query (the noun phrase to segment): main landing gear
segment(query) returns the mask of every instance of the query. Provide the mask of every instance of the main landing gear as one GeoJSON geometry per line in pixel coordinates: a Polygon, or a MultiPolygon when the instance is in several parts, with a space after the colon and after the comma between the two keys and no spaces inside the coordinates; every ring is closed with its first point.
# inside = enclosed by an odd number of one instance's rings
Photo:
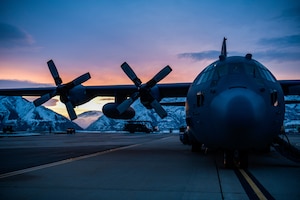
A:
{"type": "Polygon", "coordinates": [[[235,167],[244,168],[244,169],[248,167],[248,152],[245,150],[225,150],[224,153],[224,166],[227,168],[231,168],[235,167]]]}

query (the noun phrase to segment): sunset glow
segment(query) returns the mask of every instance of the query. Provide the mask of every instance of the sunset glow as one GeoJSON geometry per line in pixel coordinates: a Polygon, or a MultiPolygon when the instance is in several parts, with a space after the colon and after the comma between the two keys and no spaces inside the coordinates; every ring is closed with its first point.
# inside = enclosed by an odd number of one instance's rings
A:
{"type": "MultiPolygon", "coordinates": [[[[104,104],[109,103],[107,102],[112,102],[115,100],[113,99],[110,100],[106,99],[108,98],[104,99],[100,97],[97,97],[85,104],[75,107],[75,110],[77,114],[78,115],[87,111],[95,110],[97,111],[101,111],[104,104]]],[[[61,114],[66,117],[68,117],[68,114],[65,105],[59,101],[56,101],[58,102],[54,105],[49,105],[51,106],[44,105],[48,108],[56,112],[61,114]]],[[[55,97],[52,99],[59,100],[59,97],[55,97]]]]}

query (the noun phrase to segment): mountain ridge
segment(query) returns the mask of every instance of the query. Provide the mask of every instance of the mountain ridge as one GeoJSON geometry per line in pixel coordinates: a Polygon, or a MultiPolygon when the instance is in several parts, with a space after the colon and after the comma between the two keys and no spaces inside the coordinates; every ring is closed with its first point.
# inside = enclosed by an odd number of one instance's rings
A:
{"type": "MultiPolygon", "coordinates": [[[[53,111],[42,106],[36,107],[29,101],[21,97],[8,97],[0,96],[0,123],[1,121],[0,128],[1,130],[5,124],[13,124],[15,131],[49,131],[51,127],[51,131],[64,131],[68,128],[74,128],[78,130],[98,131],[119,130],[123,130],[126,120],[119,120],[108,118],[100,111],[88,111],[78,115],[78,119],[71,121],[67,118],[53,111]]],[[[150,125],[160,130],[171,130],[186,126],[185,119],[185,108],[182,106],[163,106],[169,115],[166,118],[162,119],[152,109],[148,110],[138,100],[131,105],[136,110],[136,115],[131,121],[149,121],[150,125]]],[[[286,131],[291,133],[299,131],[300,123],[300,104],[286,104],[286,112],[284,124],[286,131]]],[[[170,99],[164,99],[164,102],[184,101],[186,98],[172,98],[170,99]]],[[[288,100],[299,100],[300,96],[290,96],[285,98],[288,100]]]]}
{"type": "Polygon", "coordinates": [[[33,103],[21,97],[16,96],[10,97],[6,97],[0,96],[0,119],[1,123],[0,126],[1,129],[7,124],[11,125],[15,131],[63,131],[69,128],[74,128],[78,130],[83,129],[75,123],[71,121],[65,117],[43,106],[35,107],[33,103]]]}

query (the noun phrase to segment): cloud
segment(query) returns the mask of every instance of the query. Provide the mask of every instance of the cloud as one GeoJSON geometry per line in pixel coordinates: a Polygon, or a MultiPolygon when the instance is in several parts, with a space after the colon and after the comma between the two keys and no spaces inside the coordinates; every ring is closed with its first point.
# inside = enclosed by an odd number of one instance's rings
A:
{"type": "MultiPolygon", "coordinates": [[[[188,58],[196,61],[207,60],[215,60],[219,59],[219,57],[221,53],[221,51],[214,50],[210,50],[208,51],[196,52],[188,53],[184,53],[178,54],[178,57],[181,58],[188,58]]],[[[228,56],[241,55],[243,55],[243,53],[233,51],[229,51],[231,52],[228,52],[228,56]]]]}
{"type": "MultiPolygon", "coordinates": [[[[53,98],[49,100],[42,105],[48,107],[52,107],[56,106],[59,102],[59,100],[54,98],[53,98]]],[[[38,98],[40,97],[36,96],[36,97],[27,96],[23,98],[25,98],[26,99],[31,102],[32,102],[38,98]]]]}
{"type": "Polygon", "coordinates": [[[300,34],[297,34],[293,35],[288,35],[280,37],[267,38],[263,38],[259,40],[258,40],[257,44],[261,46],[264,46],[268,50],[256,52],[254,53],[256,58],[261,59],[267,61],[277,61],[281,62],[290,61],[299,61],[300,55],[300,34]]]}
{"type": "Polygon", "coordinates": [[[48,100],[47,102],[42,105],[45,106],[56,106],[57,104],[58,102],[59,104],[59,100],[55,99],[51,98],[53,99],[48,100]]]}
{"type": "MultiPolygon", "coordinates": [[[[270,61],[284,62],[289,61],[299,61],[300,53],[300,51],[287,51],[281,50],[283,51],[277,50],[267,50],[265,51],[257,51],[253,52],[253,58],[257,60],[270,61]]],[[[184,53],[178,54],[179,59],[180,58],[188,58],[196,61],[209,60],[217,60],[220,53],[219,51],[215,51],[211,50],[213,51],[207,51],[195,53],[184,53]]],[[[229,52],[228,56],[245,55],[245,53],[239,52],[229,52]]]]}
{"type": "Polygon", "coordinates": [[[3,79],[5,80],[0,80],[0,88],[24,88],[41,87],[53,87],[53,85],[47,84],[45,84],[37,83],[29,81],[13,80],[7,80],[3,79]]]}
{"type": "Polygon", "coordinates": [[[280,15],[276,18],[283,19],[293,19],[297,21],[299,21],[300,19],[300,6],[296,6],[288,9],[283,10],[281,14],[282,15],[280,15]]]}
{"type": "Polygon", "coordinates": [[[9,49],[19,47],[25,47],[30,46],[34,44],[34,41],[32,37],[28,33],[21,29],[15,26],[8,24],[4,23],[0,23],[0,48],[4,48],[9,49]]]}
{"type": "Polygon", "coordinates": [[[255,52],[253,56],[254,59],[262,60],[267,61],[287,62],[288,61],[299,61],[300,53],[300,51],[296,52],[281,51],[273,50],[269,50],[265,51],[255,52]]]}
{"type": "Polygon", "coordinates": [[[217,57],[220,55],[220,51],[212,50],[208,51],[198,52],[187,53],[184,53],[178,54],[178,57],[181,58],[189,58],[195,60],[207,60],[219,58],[217,57]]]}
{"type": "Polygon", "coordinates": [[[99,102],[104,101],[113,101],[116,99],[113,97],[100,97],[99,100],[99,102]]]}
{"type": "MultiPolygon", "coordinates": [[[[300,34],[293,35],[288,35],[280,37],[267,38],[263,38],[257,41],[257,45],[264,47],[265,51],[256,51],[252,52],[253,54],[253,58],[258,60],[269,61],[285,62],[290,61],[299,61],[300,55],[300,34]]],[[[196,61],[209,60],[217,60],[219,55],[220,55],[220,51],[212,50],[207,51],[197,52],[186,53],[182,53],[178,54],[178,58],[186,58],[191,59],[196,61]]],[[[245,52],[229,51],[227,56],[245,55],[245,52]]]]}
{"type": "Polygon", "coordinates": [[[300,27],[300,6],[298,5],[287,9],[283,10],[280,15],[278,15],[273,18],[270,19],[273,21],[277,21],[278,23],[287,24],[287,23],[290,24],[291,22],[291,27],[298,28],[300,27]]]}
{"type": "MultiPolygon", "coordinates": [[[[46,87],[54,87],[53,85],[49,84],[45,84],[37,83],[29,81],[13,80],[0,80],[0,89],[18,88],[29,88],[46,87]]],[[[58,100],[54,98],[53,98],[42,105],[44,106],[56,106],[56,104],[60,101],[58,100]]],[[[25,98],[30,101],[32,102],[36,99],[40,97],[37,96],[33,97],[34,96],[26,96],[25,98]]]]}
{"type": "Polygon", "coordinates": [[[281,37],[267,38],[263,38],[258,41],[258,44],[261,45],[266,46],[264,45],[271,46],[277,48],[279,47],[280,48],[295,46],[298,47],[300,46],[300,34],[295,34],[297,35],[289,35],[281,37]]]}

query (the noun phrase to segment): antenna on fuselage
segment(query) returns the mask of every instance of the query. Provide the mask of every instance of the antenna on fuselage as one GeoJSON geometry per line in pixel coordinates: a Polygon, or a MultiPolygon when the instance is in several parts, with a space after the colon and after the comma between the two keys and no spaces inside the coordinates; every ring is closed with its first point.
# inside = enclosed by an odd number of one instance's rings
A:
{"type": "Polygon", "coordinates": [[[223,40],[221,51],[221,55],[219,57],[220,60],[224,60],[227,56],[227,52],[226,43],[227,38],[224,37],[223,40]]]}

